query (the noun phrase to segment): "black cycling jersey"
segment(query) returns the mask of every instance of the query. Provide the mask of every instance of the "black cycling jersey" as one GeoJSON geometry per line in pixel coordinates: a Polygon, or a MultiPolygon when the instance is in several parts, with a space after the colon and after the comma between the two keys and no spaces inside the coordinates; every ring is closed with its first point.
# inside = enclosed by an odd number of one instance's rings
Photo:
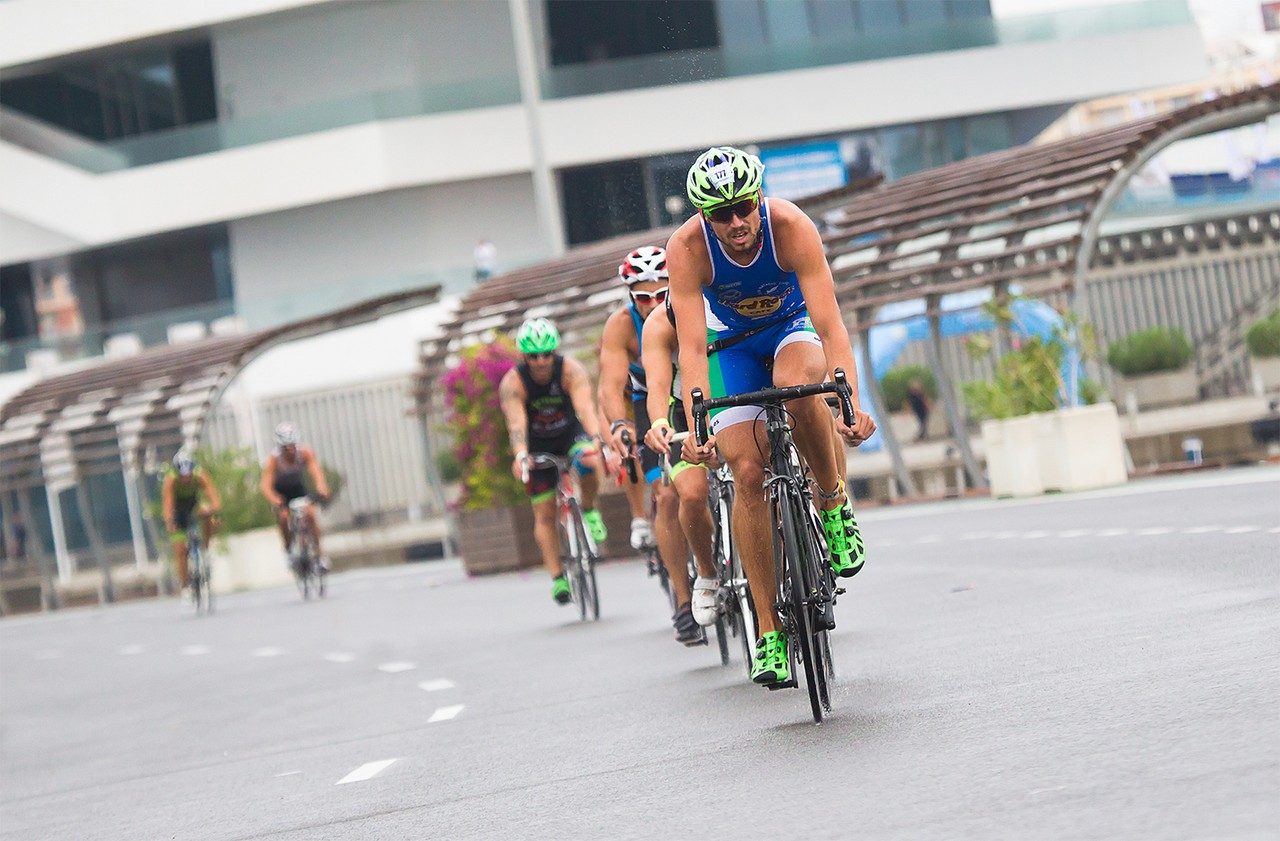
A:
{"type": "Polygon", "coordinates": [[[563,383],[565,358],[557,353],[551,378],[547,383],[540,384],[534,381],[527,364],[522,361],[516,368],[525,389],[525,408],[531,450],[553,451],[541,446],[534,446],[535,441],[541,444],[571,440],[579,434],[582,428],[571,399],[563,383]]]}

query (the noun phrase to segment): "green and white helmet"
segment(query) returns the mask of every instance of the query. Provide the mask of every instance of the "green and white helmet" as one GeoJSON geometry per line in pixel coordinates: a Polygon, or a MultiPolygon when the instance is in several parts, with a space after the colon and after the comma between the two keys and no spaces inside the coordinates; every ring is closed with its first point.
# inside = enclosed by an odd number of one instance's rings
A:
{"type": "Polygon", "coordinates": [[[552,352],[558,348],[560,341],[560,335],[557,329],[548,319],[539,317],[527,319],[520,327],[517,334],[517,345],[520,352],[527,354],[552,352]]]}
{"type": "Polygon", "coordinates": [[[686,187],[689,200],[697,209],[704,210],[752,195],[761,189],[764,166],[758,157],[733,147],[722,146],[709,149],[700,155],[688,171],[686,187]]]}

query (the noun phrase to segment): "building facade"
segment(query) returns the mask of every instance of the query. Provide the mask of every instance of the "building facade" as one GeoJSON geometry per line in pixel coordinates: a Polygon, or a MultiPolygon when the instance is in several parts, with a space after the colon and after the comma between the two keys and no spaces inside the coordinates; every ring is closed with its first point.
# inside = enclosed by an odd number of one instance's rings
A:
{"type": "Polygon", "coordinates": [[[1020,18],[994,19],[987,0],[701,0],[631,3],[596,0],[487,0],[465,3],[424,0],[234,0],[202,5],[133,0],[87,5],[71,0],[7,0],[0,7],[0,257],[0,370],[21,370],[33,349],[62,360],[99,354],[121,333],[144,345],[165,341],[170,325],[234,316],[252,326],[267,326],[377,294],[437,281],[457,291],[471,283],[473,248],[482,237],[496,244],[498,270],[544,258],[573,245],[671,222],[687,213],[682,180],[692,154],[718,142],[752,146],[768,161],[770,194],[799,196],[878,171],[889,178],[1027,141],[1080,101],[1197,79],[1207,71],[1203,46],[1184,0],[1148,0],[1020,18]]]}

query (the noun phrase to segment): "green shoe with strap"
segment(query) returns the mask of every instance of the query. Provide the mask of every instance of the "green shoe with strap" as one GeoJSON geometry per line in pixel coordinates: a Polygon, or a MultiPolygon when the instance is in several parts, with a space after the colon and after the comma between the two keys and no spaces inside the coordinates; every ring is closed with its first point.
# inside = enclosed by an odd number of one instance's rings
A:
{"type": "Polygon", "coordinates": [[[569,583],[565,575],[561,575],[553,578],[552,591],[553,600],[558,604],[563,605],[568,603],[571,599],[571,591],[569,583]]]}
{"type": "Polygon", "coordinates": [[[849,502],[847,498],[840,507],[819,512],[829,547],[831,567],[837,576],[846,578],[854,576],[861,570],[864,560],[864,542],[849,502]]]}
{"type": "Polygon", "coordinates": [[[587,510],[583,512],[583,520],[594,542],[599,547],[607,540],[608,532],[599,510],[587,510]]]}
{"type": "Polygon", "coordinates": [[[786,633],[781,631],[771,631],[763,634],[756,644],[756,652],[751,671],[751,678],[754,683],[764,685],[787,682],[790,678],[789,662],[786,633]]]}

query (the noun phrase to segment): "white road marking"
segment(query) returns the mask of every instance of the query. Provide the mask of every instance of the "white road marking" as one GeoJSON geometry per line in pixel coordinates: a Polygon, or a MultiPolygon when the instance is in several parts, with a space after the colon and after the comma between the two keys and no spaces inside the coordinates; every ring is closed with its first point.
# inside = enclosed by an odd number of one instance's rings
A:
{"type": "Polygon", "coordinates": [[[451,680],[445,679],[436,679],[419,682],[418,687],[424,691],[431,692],[454,688],[455,684],[451,680]]]}
{"type": "Polygon", "coordinates": [[[393,758],[366,763],[358,767],[339,780],[335,785],[339,785],[367,780],[375,776],[398,760],[393,758]]]}
{"type": "Polygon", "coordinates": [[[181,654],[189,656],[196,656],[208,654],[211,649],[205,645],[190,645],[181,649],[181,654]]]}
{"type": "Polygon", "coordinates": [[[332,652],[324,654],[324,660],[335,663],[348,663],[354,661],[355,657],[352,654],[344,652],[332,652]]]}
{"type": "Polygon", "coordinates": [[[1024,539],[1040,539],[1048,536],[1049,532],[1041,530],[1033,530],[1026,532],[1022,535],[1024,539]]]}
{"type": "Polygon", "coordinates": [[[411,662],[399,661],[394,661],[381,664],[376,668],[380,671],[387,673],[397,673],[415,669],[417,665],[411,662]]]}
{"type": "Polygon", "coordinates": [[[1089,535],[1091,530],[1083,529],[1072,529],[1057,532],[1056,535],[1059,538],[1074,538],[1089,535]]]}
{"type": "Polygon", "coordinates": [[[1167,534],[1173,531],[1173,529],[1168,527],[1150,527],[1137,530],[1135,533],[1140,536],[1151,536],[1167,534]]]}
{"type": "Polygon", "coordinates": [[[989,531],[977,531],[975,532],[968,532],[960,536],[960,540],[971,540],[986,539],[991,537],[993,533],[989,531]]]}
{"type": "Polygon", "coordinates": [[[1280,534],[1280,527],[1273,527],[1268,530],[1269,533],[1276,534],[1280,534]]]}
{"type": "Polygon", "coordinates": [[[1211,525],[1206,526],[1198,526],[1185,528],[1181,531],[1185,534],[1203,534],[1222,530],[1223,526],[1211,525]]]}
{"type": "Polygon", "coordinates": [[[1126,535],[1130,532],[1127,528],[1111,528],[1107,529],[1103,529],[1096,534],[1101,537],[1109,537],[1126,535]]]}
{"type": "Polygon", "coordinates": [[[144,646],[137,644],[131,644],[122,647],[118,650],[118,654],[125,656],[131,656],[141,654],[144,650],[144,646]]]}
{"type": "Polygon", "coordinates": [[[288,771],[275,774],[274,777],[278,778],[301,774],[302,772],[299,770],[292,771],[288,771]]]}
{"type": "Polygon", "coordinates": [[[450,720],[454,718],[463,710],[465,705],[455,705],[438,708],[429,719],[427,723],[433,723],[450,720]]]}
{"type": "Polygon", "coordinates": [[[253,650],[252,655],[253,657],[267,658],[280,656],[284,654],[284,650],[276,647],[264,647],[253,650]]]}
{"type": "Polygon", "coordinates": [[[1225,534],[1239,534],[1252,532],[1260,530],[1260,527],[1251,525],[1239,526],[1225,529],[1225,534]]]}
{"type": "Polygon", "coordinates": [[[1019,532],[1011,531],[1001,531],[995,533],[992,538],[1002,540],[1012,538],[1017,536],[1019,532]]]}

